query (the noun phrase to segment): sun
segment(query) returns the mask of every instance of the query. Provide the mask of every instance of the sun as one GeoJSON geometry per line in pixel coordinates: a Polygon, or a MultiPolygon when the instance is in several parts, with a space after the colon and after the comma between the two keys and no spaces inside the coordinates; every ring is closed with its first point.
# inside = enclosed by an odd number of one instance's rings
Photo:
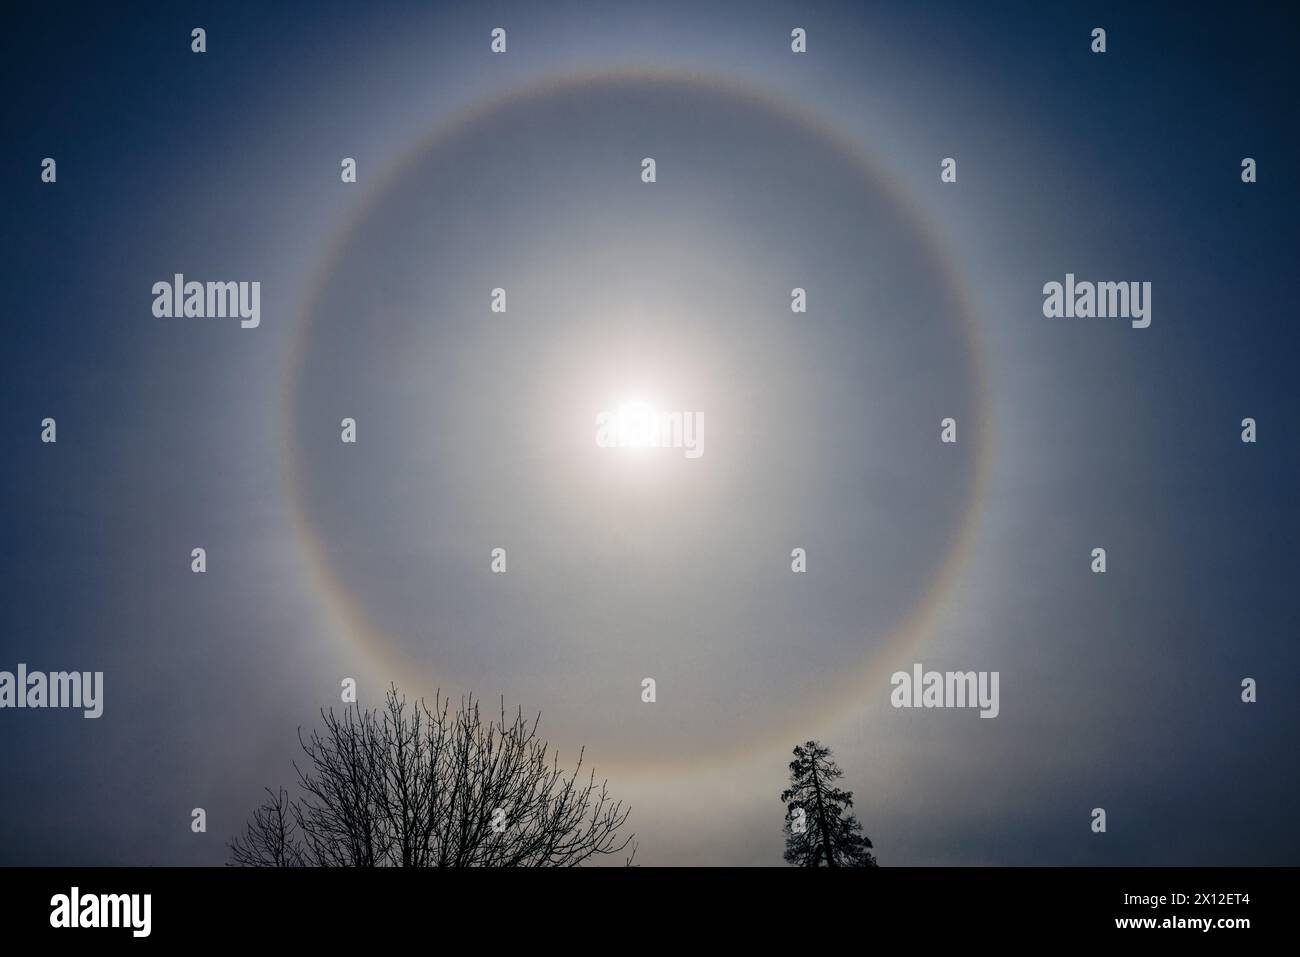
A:
{"type": "Polygon", "coordinates": [[[643,400],[635,399],[620,403],[617,410],[615,432],[618,447],[632,449],[646,449],[658,443],[658,415],[653,405],[643,400]]]}

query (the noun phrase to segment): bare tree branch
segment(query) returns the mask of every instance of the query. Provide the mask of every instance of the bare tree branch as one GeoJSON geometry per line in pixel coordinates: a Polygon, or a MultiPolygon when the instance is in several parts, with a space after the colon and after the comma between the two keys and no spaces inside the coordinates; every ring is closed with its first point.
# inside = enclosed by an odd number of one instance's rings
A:
{"type": "Polygon", "coordinates": [[[584,751],[572,772],[565,772],[538,732],[540,714],[529,721],[520,710],[509,716],[502,698],[497,714],[484,720],[479,701],[466,696],[454,712],[440,693],[430,708],[423,699],[411,705],[391,686],[382,709],[321,711],[322,728],[298,739],[306,760],[294,764],[300,796],[291,799],[283,787],[255,812],[243,835],[230,843],[232,864],[243,866],[429,867],[434,866],[539,867],[576,866],[594,858],[622,853],[633,838],[620,836],[630,811],[589,771],[583,780],[584,751]]]}

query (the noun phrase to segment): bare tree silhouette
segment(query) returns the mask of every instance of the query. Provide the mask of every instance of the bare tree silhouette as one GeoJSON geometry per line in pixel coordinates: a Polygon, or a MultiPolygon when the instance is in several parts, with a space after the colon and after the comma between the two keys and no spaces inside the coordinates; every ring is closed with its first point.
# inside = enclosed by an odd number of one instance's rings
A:
{"type": "Polygon", "coordinates": [[[412,705],[391,686],[382,709],[322,710],[323,729],[298,738],[307,761],[294,764],[301,795],[293,798],[285,787],[273,791],[230,845],[232,865],[271,867],[312,866],[378,867],[501,866],[541,867],[575,866],[593,858],[621,853],[633,838],[619,836],[630,811],[609,796],[604,782],[597,786],[593,771],[581,781],[582,752],[572,773],[561,770],[547,743],[536,735],[540,716],[528,722],[520,710],[509,720],[502,701],[499,717],[483,720],[478,701],[466,697],[454,713],[440,693],[430,709],[422,699],[412,705]]]}

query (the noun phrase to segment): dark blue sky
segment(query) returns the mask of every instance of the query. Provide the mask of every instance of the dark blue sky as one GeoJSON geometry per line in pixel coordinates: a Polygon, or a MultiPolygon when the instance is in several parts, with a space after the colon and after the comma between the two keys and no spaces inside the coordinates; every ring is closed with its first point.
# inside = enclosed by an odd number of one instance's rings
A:
{"type": "Polygon", "coordinates": [[[566,756],[580,744],[631,805],[643,862],[778,864],[788,748],[813,736],[834,748],[882,864],[1295,864],[1297,851],[1297,439],[1295,295],[1297,22],[1269,5],[804,4],[356,4],[167,6],[130,12],[55,4],[3,16],[0,259],[5,264],[0,669],[104,670],[105,716],[0,710],[0,863],[216,863],[265,786],[289,780],[297,730],[353,675],[371,704],[386,684],[504,696],[533,712],[566,756]],[[630,466],[590,446],[589,418],[610,402],[647,391],[667,407],[705,412],[708,452],[630,466]],[[912,666],[1001,672],[1001,715],[890,709],[888,673],[912,666]],[[173,275],[262,282],[261,326],[152,317],[150,286],[173,275]],[[1152,282],[1153,324],[1043,318],[1041,285],[1065,277],[1152,282]],[[342,415],[362,424],[355,449],[336,441],[342,415]],[[486,572],[494,545],[510,548],[508,576],[486,572]],[[937,443],[943,415],[961,423],[955,449],[937,443]],[[809,548],[809,575],[788,573],[793,545],[809,548]],[[485,308],[493,286],[510,290],[505,317],[485,308]],[[809,313],[788,312],[793,285],[809,288],[809,313]],[[508,54],[487,51],[493,26],[508,28],[508,54]],[[808,29],[809,53],[789,53],[791,27],[808,29]],[[358,159],[359,183],[339,183],[341,157],[358,159]],[[643,674],[660,682],[655,706],[639,702],[643,674]],[[657,157],[659,182],[639,182],[641,157],[657,157]],[[1088,813],[1106,807],[1109,833],[1090,834],[1088,813]],[[1258,679],[1259,703],[1239,702],[1242,677],[1258,679]],[[58,419],[58,445],[40,444],[43,417],[58,419]],[[194,545],[208,548],[209,572],[189,572],[194,545]],[[1107,575],[1087,570],[1095,546],[1108,548],[1107,575]],[[940,159],[958,159],[958,183],[939,182],[940,159]],[[1243,416],[1260,423],[1255,446],[1238,440],[1243,416]],[[1089,52],[1092,27],[1108,29],[1108,53],[1089,52]],[[39,182],[43,157],[58,159],[57,184],[39,182]],[[1259,161],[1259,183],[1240,182],[1244,156],[1259,161]],[[207,29],[208,53],[190,53],[192,27],[207,29]],[[189,831],[196,806],[209,811],[209,834],[189,831]]]}

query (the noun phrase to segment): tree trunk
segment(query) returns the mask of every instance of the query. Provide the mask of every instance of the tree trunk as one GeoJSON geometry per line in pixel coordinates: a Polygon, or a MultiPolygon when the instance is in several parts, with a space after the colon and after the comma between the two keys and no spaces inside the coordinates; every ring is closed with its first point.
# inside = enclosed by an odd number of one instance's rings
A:
{"type": "Polygon", "coordinates": [[[822,796],[822,791],[817,773],[815,753],[811,762],[813,787],[816,800],[819,829],[821,833],[823,853],[828,867],[837,866],[834,857],[833,848],[827,828],[826,814],[822,796]]]}

